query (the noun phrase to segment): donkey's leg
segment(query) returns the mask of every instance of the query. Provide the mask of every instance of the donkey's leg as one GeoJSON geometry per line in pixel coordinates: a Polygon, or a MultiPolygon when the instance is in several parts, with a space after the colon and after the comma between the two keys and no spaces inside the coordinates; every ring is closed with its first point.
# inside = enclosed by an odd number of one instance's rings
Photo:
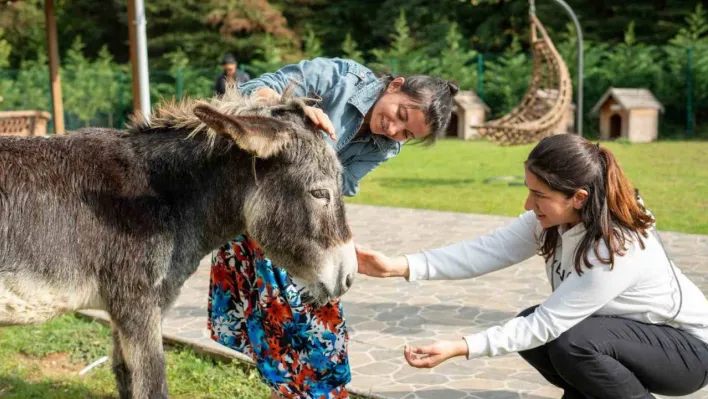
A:
{"type": "Polygon", "coordinates": [[[168,397],[168,393],[165,372],[165,364],[162,341],[161,328],[161,311],[157,305],[132,307],[130,304],[126,304],[131,310],[130,314],[125,314],[115,321],[118,330],[120,346],[125,364],[130,374],[132,398],[137,399],[163,399],[168,397]]]}
{"type": "Polygon", "coordinates": [[[113,329],[113,342],[112,367],[115,378],[120,399],[131,399],[131,379],[130,372],[125,361],[121,347],[119,333],[117,328],[114,324],[113,329]]]}

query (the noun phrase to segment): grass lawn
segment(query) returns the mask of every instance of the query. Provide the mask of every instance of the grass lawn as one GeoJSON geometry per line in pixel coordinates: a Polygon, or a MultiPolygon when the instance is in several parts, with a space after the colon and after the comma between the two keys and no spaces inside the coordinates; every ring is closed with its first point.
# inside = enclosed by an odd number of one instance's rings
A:
{"type": "MultiPolygon", "coordinates": [[[[347,199],[348,203],[367,204],[455,211],[472,213],[517,216],[521,213],[527,192],[525,187],[504,182],[484,183],[486,179],[502,176],[518,176],[523,183],[523,162],[534,145],[502,147],[483,141],[442,140],[430,148],[413,145],[407,146],[399,156],[387,162],[362,180],[360,193],[356,197],[347,199]]],[[[689,233],[708,234],[708,141],[680,142],[676,140],[643,144],[602,143],[612,150],[631,180],[640,191],[647,205],[657,218],[659,229],[689,233]]]]}
{"type": "MultiPolygon", "coordinates": [[[[41,325],[3,328],[0,331],[0,397],[21,399],[40,398],[44,399],[115,398],[117,394],[109,360],[82,377],[77,373],[87,365],[103,356],[110,356],[112,345],[110,329],[104,325],[68,315],[41,325]]],[[[267,398],[269,394],[266,387],[259,380],[255,370],[237,362],[225,364],[197,354],[187,348],[166,346],[168,381],[171,398],[231,398],[260,399],[267,398]]]]}
{"type": "MultiPolygon", "coordinates": [[[[110,356],[112,345],[110,329],[102,324],[71,315],[66,315],[41,325],[0,328],[0,399],[34,399],[116,398],[117,394],[109,360],[82,377],[77,373],[87,365],[103,356],[110,356]]],[[[269,397],[269,390],[260,381],[254,368],[239,362],[224,363],[196,353],[189,348],[166,345],[167,375],[171,398],[192,399],[215,398],[264,399],[269,397]]]]}

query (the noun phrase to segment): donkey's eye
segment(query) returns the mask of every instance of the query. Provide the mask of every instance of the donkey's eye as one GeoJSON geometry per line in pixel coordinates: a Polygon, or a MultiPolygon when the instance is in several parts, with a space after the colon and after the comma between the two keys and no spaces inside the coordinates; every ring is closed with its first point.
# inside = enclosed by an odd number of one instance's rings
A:
{"type": "Polygon", "coordinates": [[[317,189],[315,190],[311,190],[310,193],[312,196],[318,199],[324,199],[328,200],[330,199],[330,195],[328,190],[324,189],[317,189]]]}

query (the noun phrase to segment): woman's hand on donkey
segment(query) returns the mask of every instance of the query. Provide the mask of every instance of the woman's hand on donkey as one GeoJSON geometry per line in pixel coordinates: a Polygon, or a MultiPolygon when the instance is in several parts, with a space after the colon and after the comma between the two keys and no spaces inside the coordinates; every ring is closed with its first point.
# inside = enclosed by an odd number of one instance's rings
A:
{"type": "MultiPolygon", "coordinates": [[[[323,110],[310,106],[306,106],[304,110],[306,114],[318,128],[324,130],[332,140],[336,141],[336,133],[333,125],[328,116],[324,112],[323,110]]],[[[281,98],[281,94],[268,87],[264,87],[255,91],[254,95],[267,99],[273,99],[278,100],[281,98]]]]}
{"type": "Polygon", "coordinates": [[[326,132],[331,139],[335,141],[337,139],[334,127],[332,123],[327,115],[323,110],[309,106],[304,109],[305,113],[318,128],[326,132]]]}
{"type": "Polygon", "coordinates": [[[404,348],[404,356],[409,365],[418,368],[432,368],[451,358],[459,356],[467,356],[468,351],[467,342],[462,339],[455,341],[439,341],[427,346],[417,347],[413,347],[406,345],[404,348]]]}
{"type": "Polygon", "coordinates": [[[409,266],[406,256],[390,257],[378,251],[367,249],[355,244],[357,257],[359,273],[373,277],[403,277],[408,279],[409,275],[409,266]]]}

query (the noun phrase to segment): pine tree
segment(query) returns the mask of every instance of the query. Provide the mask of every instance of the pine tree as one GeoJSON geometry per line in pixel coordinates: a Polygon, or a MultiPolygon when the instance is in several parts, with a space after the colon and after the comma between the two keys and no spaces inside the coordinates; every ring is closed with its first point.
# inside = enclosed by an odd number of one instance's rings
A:
{"type": "Polygon", "coordinates": [[[382,71],[399,75],[404,74],[423,73],[427,70],[424,67],[426,60],[422,55],[420,49],[416,47],[407,23],[405,11],[401,10],[399,15],[394,24],[394,31],[390,35],[391,44],[389,48],[385,49],[374,49],[371,52],[375,60],[371,65],[372,68],[382,71]]]}
{"type": "Polygon", "coordinates": [[[10,55],[12,47],[9,43],[4,37],[4,30],[0,27],[0,68],[7,68],[10,64],[10,55]]]}
{"type": "Polygon", "coordinates": [[[323,55],[321,42],[318,38],[310,25],[307,25],[304,40],[304,54],[308,57],[306,58],[312,59],[323,55]]]}
{"type": "Polygon", "coordinates": [[[430,57],[434,65],[431,69],[430,73],[457,82],[462,89],[476,89],[478,82],[478,76],[475,63],[477,52],[473,50],[468,50],[462,47],[461,43],[463,39],[457,23],[452,23],[445,37],[445,46],[439,55],[430,57]]]}
{"type": "Polygon", "coordinates": [[[358,49],[358,45],[352,37],[350,31],[346,36],[341,48],[344,57],[362,63],[364,62],[363,53],[358,49]]]}
{"type": "Polygon", "coordinates": [[[700,3],[699,3],[692,14],[688,15],[685,20],[686,26],[681,28],[676,36],[670,40],[671,44],[679,46],[699,45],[708,43],[708,18],[705,11],[700,3]]]}

